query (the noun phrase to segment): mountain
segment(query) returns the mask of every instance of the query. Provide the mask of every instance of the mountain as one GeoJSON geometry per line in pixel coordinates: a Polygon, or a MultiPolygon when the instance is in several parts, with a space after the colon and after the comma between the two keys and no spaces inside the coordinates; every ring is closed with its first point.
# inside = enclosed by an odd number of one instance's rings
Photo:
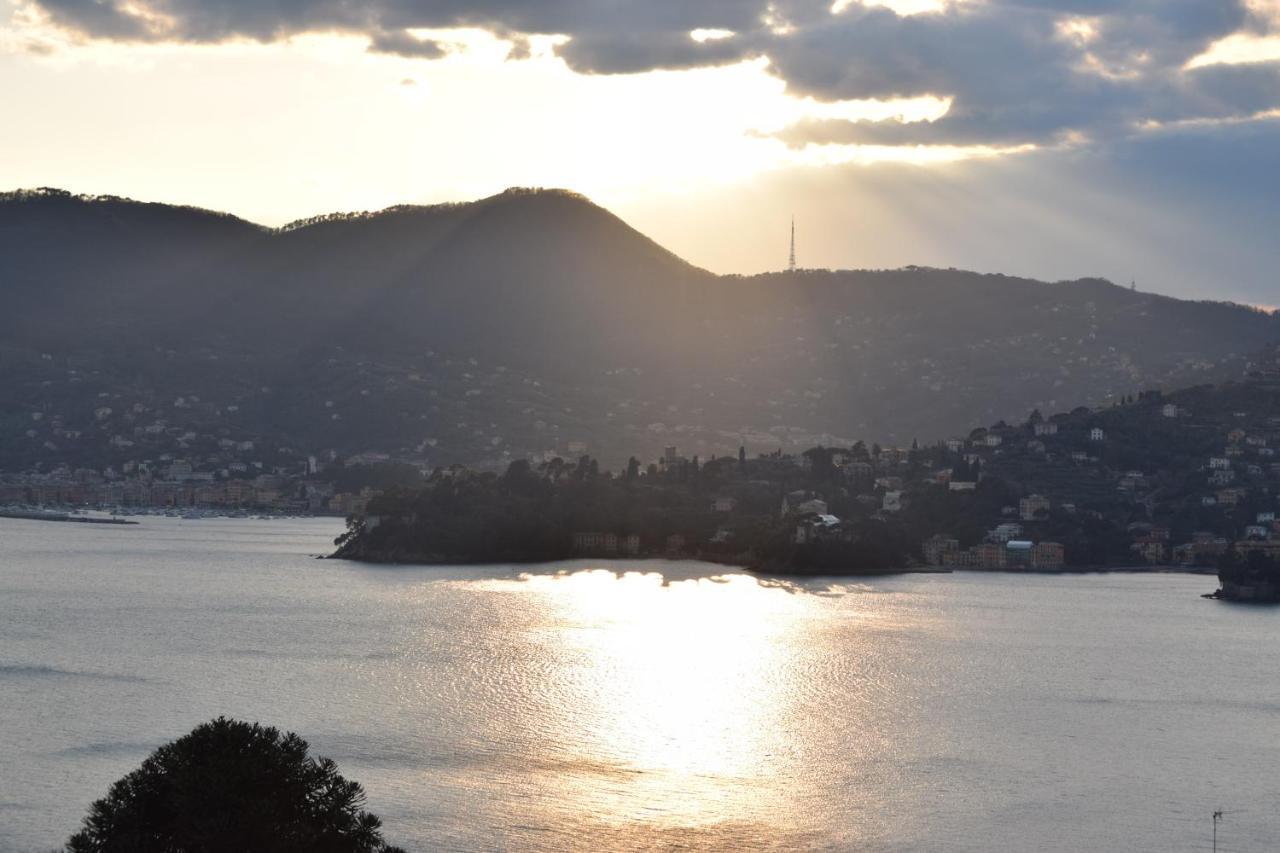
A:
{"type": "Polygon", "coordinates": [[[376,213],[324,216],[274,230],[210,211],[37,189],[0,196],[0,429],[0,470],[117,465],[169,454],[216,468],[236,457],[270,466],[304,454],[379,452],[430,464],[503,462],[514,455],[590,451],[608,465],[674,443],[687,455],[838,443],[856,435],[895,444],[941,437],[972,424],[1106,401],[1144,388],[1188,385],[1239,375],[1248,354],[1280,338],[1280,319],[1247,307],[1138,293],[1096,279],[1051,283],[953,270],[803,271],[746,277],[713,275],[679,259],[582,196],[561,191],[512,190],[474,203],[397,207],[376,213]]]}

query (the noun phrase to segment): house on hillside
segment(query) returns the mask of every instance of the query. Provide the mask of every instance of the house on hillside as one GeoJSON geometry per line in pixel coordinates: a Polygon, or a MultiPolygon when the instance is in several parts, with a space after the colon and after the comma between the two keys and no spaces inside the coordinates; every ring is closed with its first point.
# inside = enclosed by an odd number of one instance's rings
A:
{"type": "Polygon", "coordinates": [[[794,537],[795,544],[803,545],[840,537],[842,533],[840,519],[833,515],[824,513],[820,514],[805,514],[798,521],[794,537]]]}
{"type": "Polygon", "coordinates": [[[1212,471],[1209,479],[1210,485],[1223,486],[1231,484],[1235,479],[1235,471],[1229,468],[1224,469],[1216,469],[1212,471]]]}
{"type": "Polygon", "coordinates": [[[960,544],[958,539],[944,534],[937,534],[922,542],[922,552],[927,564],[933,566],[954,565],[957,556],[960,552],[960,544]]]}
{"type": "Polygon", "coordinates": [[[1042,495],[1034,494],[1023,498],[1019,502],[1019,516],[1024,521],[1033,521],[1042,515],[1047,515],[1052,507],[1050,499],[1042,495]]]}
{"type": "Polygon", "coordinates": [[[719,513],[731,513],[737,508],[737,502],[736,498],[729,496],[723,496],[713,499],[711,506],[711,511],[719,513]]]}
{"type": "Polygon", "coordinates": [[[801,503],[796,507],[796,511],[802,514],[811,514],[826,515],[828,508],[827,502],[819,498],[812,498],[801,503]]]}

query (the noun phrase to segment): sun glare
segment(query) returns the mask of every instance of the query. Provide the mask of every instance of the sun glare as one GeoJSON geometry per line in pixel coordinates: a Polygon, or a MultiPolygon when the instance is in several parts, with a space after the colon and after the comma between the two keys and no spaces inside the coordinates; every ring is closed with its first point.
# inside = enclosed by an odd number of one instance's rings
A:
{"type": "Polygon", "coordinates": [[[814,599],[763,586],[755,579],[741,574],[665,582],[661,574],[598,570],[559,575],[527,575],[518,582],[524,592],[540,597],[565,627],[558,642],[579,654],[578,711],[593,720],[589,727],[574,722],[574,731],[587,731],[589,741],[582,744],[585,755],[611,754],[632,768],[645,771],[655,799],[665,799],[671,809],[707,808],[708,798],[694,798],[688,803],[671,802],[670,792],[710,783],[716,777],[746,778],[764,771],[772,759],[763,747],[769,733],[784,722],[787,698],[794,694],[787,663],[797,622],[803,621],[814,599]]]}

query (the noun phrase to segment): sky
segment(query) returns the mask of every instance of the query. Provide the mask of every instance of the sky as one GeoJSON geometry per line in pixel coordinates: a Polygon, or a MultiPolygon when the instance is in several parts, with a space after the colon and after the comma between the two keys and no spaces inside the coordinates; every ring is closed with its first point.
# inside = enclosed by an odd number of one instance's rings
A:
{"type": "Polygon", "coordinates": [[[584,193],[679,255],[717,272],[749,273],[782,268],[794,215],[800,264],[809,267],[951,266],[1054,280],[1094,275],[1181,297],[1280,305],[1280,0],[413,0],[0,0],[0,189],[42,186],[210,207],[271,226],[323,212],[475,199],[515,186],[565,187],[584,193]]]}

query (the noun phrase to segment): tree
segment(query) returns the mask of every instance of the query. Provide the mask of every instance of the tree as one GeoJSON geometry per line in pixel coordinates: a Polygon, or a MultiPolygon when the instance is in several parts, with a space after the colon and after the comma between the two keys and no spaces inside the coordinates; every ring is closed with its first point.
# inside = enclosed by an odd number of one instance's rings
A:
{"type": "Polygon", "coordinates": [[[364,792],[360,785],[341,776],[330,759],[308,757],[308,743],[294,733],[281,734],[277,729],[220,717],[152,753],[139,767],[112,785],[106,797],[93,803],[80,831],[67,842],[67,853],[213,853],[236,850],[264,853],[404,853],[382,840],[379,818],[363,810],[364,792]]]}
{"type": "Polygon", "coordinates": [[[740,445],[738,456],[738,461],[741,466],[745,466],[746,462],[746,454],[745,445],[740,445]]]}

